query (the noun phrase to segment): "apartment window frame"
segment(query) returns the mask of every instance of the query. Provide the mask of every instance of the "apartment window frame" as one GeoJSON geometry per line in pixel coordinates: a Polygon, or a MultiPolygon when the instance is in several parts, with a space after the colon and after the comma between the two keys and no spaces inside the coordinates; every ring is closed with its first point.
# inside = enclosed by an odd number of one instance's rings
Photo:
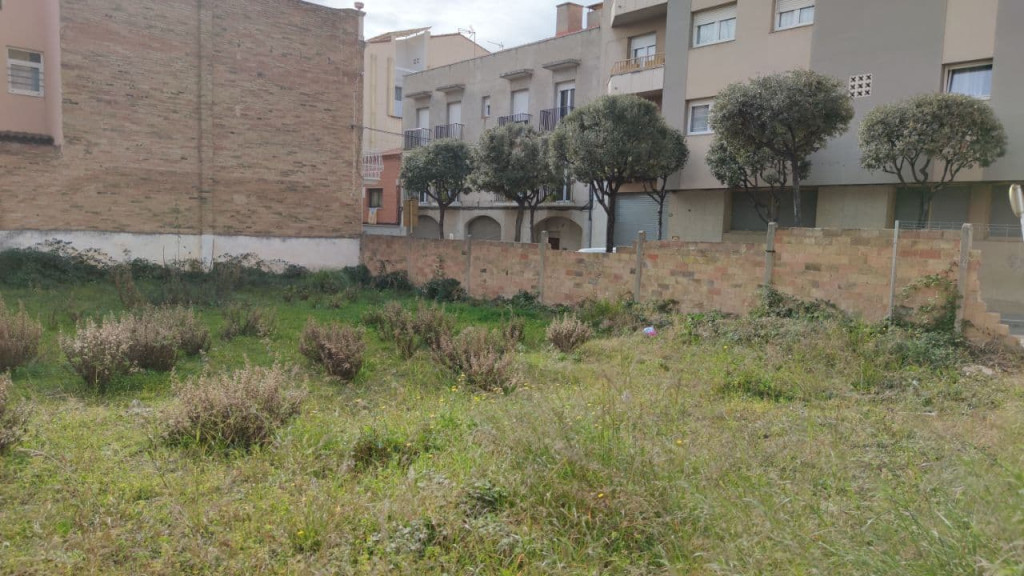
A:
{"type": "Polygon", "coordinates": [[[368,208],[381,208],[383,200],[383,188],[367,188],[368,208]]]}
{"type": "Polygon", "coordinates": [[[35,97],[45,97],[45,58],[43,52],[36,50],[26,49],[8,46],[7,51],[8,92],[11,94],[35,97]],[[14,67],[18,67],[36,71],[34,80],[38,83],[38,91],[16,87],[14,81],[14,67]],[[30,58],[37,55],[40,61],[35,62],[14,57],[13,52],[21,52],[27,54],[30,58]]]}
{"type": "Polygon", "coordinates": [[[981,60],[979,61],[951,64],[945,66],[944,81],[944,85],[943,89],[945,93],[966,95],[977,99],[986,101],[991,99],[993,66],[992,60],[981,60]],[[953,84],[956,74],[968,71],[985,70],[986,68],[988,72],[987,85],[987,94],[976,94],[958,91],[953,92],[953,84]]]}
{"type": "Polygon", "coordinates": [[[481,100],[481,118],[488,118],[492,115],[491,102],[491,98],[488,94],[488,96],[483,96],[481,100]]]}
{"type": "Polygon", "coordinates": [[[816,0],[776,0],[776,5],[774,13],[774,31],[782,31],[809,26],[814,24],[816,0]],[[793,16],[793,21],[783,24],[783,17],[788,14],[793,16]]]}
{"type": "Polygon", "coordinates": [[[687,121],[686,125],[687,135],[692,135],[696,136],[713,134],[714,131],[710,123],[710,115],[714,105],[714,99],[698,99],[689,101],[687,108],[687,121]],[[707,107],[707,113],[706,128],[701,131],[694,131],[694,109],[707,107]]]}
{"type": "Polygon", "coordinates": [[[725,6],[700,11],[693,14],[692,37],[691,46],[695,48],[735,41],[736,37],[737,13],[737,4],[733,3],[725,6]],[[701,41],[703,29],[711,30],[713,26],[714,32],[714,38],[706,41],[701,41]],[[723,26],[730,31],[730,36],[723,36],[723,26]]]}
{"type": "Polygon", "coordinates": [[[634,60],[642,58],[646,59],[657,55],[657,34],[655,30],[647,33],[642,34],[631,37],[628,40],[629,59],[634,60]]]}
{"type": "Polygon", "coordinates": [[[392,116],[399,118],[403,118],[403,93],[404,91],[403,86],[396,84],[393,88],[392,116]]]}

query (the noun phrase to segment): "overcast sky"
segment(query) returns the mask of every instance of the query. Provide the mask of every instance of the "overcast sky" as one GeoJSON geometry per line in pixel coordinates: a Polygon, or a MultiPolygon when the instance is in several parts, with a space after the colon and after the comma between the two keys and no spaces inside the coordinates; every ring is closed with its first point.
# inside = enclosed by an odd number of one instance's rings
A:
{"type": "MultiPolygon", "coordinates": [[[[554,36],[555,28],[556,7],[562,0],[417,0],[363,0],[366,14],[364,25],[365,38],[369,38],[389,31],[430,26],[433,34],[453,33],[461,29],[475,29],[477,43],[491,51],[499,50],[498,43],[508,48],[554,36]]],[[[333,7],[353,7],[355,0],[307,0],[333,7]]]]}

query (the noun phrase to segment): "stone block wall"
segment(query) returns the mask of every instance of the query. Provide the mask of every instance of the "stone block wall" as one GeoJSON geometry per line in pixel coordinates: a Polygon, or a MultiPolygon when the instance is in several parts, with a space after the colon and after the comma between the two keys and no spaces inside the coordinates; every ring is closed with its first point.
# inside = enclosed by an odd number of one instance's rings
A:
{"type": "MultiPolygon", "coordinates": [[[[643,301],[675,299],[683,312],[720,311],[737,314],[747,313],[757,302],[759,288],[764,285],[766,270],[766,244],[735,242],[710,243],[648,242],[637,245],[632,253],[596,254],[549,250],[538,244],[364,236],[361,243],[361,261],[377,273],[382,262],[387,270],[407,270],[413,283],[421,284],[432,278],[439,265],[446,276],[458,279],[474,298],[509,297],[522,290],[538,293],[547,304],[571,304],[587,298],[614,299],[631,296],[643,301]]],[[[802,299],[822,299],[870,322],[882,321],[889,314],[893,231],[873,230],[791,229],[776,232],[771,281],[778,290],[802,299]]],[[[958,283],[961,240],[960,232],[936,231],[902,232],[897,260],[896,294],[923,277],[938,275],[958,283]]],[[[963,315],[968,336],[978,340],[1009,339],[1007,326],[1001,324],[998,315],[988,312],[982,299],[980,279],[981,253],[972,249],[964,279],[963,315]]]]}

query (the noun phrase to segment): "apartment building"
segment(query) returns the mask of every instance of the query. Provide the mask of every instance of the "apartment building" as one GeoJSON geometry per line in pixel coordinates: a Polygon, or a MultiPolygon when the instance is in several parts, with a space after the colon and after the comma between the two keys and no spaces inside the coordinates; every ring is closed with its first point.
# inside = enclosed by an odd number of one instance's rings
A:
{"type": "Polygon", "coordinates": [[[313,266],[356,264],[361,230],[360,120],[362,116],[362,12],[352,9],[333,9],[297,0],[133,0],[2,0],[0,7],[0,46],[6,66],[6,89],[0,90],[0,248],[29,246],[54,238],[121,258],[125,253],[158,261],[248,253],[313,266]]]}
{"type": "Polygon", "coordinates": [[[367,40],[364,55],[363,128],[363,216],[364,232],[374,234],[401,234],[401,201],[398,180],[403,144],[402,124],[405,82],[405,77],[409,74],[489,54],[489,51],[461,33],[432,34],[429,27],[387,32],[367,40]]]}
{"type": "MultiPolygon", "coordinates": [[[[527,123],[542,131],[550,131],[579,104],[590,101],[604,93],[604,76],[600,64],[601,37],[599,5],[587,13],[581,5],[566,3],[557,8],[556,35],[552,38],[410,75],[405,78],[404,148],[411,149],[438,138],[453,137],[475,143],[485,129],[510,123],[527,123]]],[[[591,209],[587,188],[577,184],[562,189],[555,200],[538,210],[533,232],[547,231],[553,247],[571,250],[590,245],[590,234],[604,230],[603,213],[591,209]]],[[[465,195],[446,212],[445,235],[511,241],[515,236],[515,205],[487,191],[474,191],[465,195]]],[[[414,233],[416,237],[436,238],[438,231],[436,208],[427,203],[430,199],[422,197],[414,233]]],[[[522,237],[528,239],[532,235],[525,222],[522,237]]]]}

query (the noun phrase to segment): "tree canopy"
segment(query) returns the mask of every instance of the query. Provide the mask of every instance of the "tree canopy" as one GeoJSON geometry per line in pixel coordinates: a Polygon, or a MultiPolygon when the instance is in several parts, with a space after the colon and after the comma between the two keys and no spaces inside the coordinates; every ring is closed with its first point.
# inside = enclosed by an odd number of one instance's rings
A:
{"type": "Polygon", "coordinates": [[[613,249],[616,204],[621,187],[628,182],[650,181],[652,161],[646,160],[658,157],[655,150],[665,143],[662,139],[652,137],[666,122],[653,102],[634,95],[615,95],[602,97],[575,110],[562,120],[552,136],[551,153],[555,166],[565,166],[570,178],[590,185],[595,199],[607,214],[606,249],[609,253],[613,249]]]}
{"type": "Polygon", "coordinates": [[[534,241],[534,219],[536,208],[550,197],[551,193],[563,184],[563,175],[552,168],[547,150],[547,139],[529,125],[520,123],[511,123],[489,129],[482,134],[475,151],[475,169],[472,179],[474,187],[496,193],[517,205],[515,241],[520,242],[525,209],[530,209],[530,240],[534,241]]]}
{"type": "Polygon", "coordinates": [[[416,194],[423,193],[438,205],[439,213],[439,239],[444,239],[444,222],[446,209],[457,200],[460,195],[468,191],[468,182],[473,170],[473,155],[470,146],[461,140],[444,139],[404,152],[400,174],[400,179],[406,194],[416,194]]]}
{"type": "Polygon", "coordinates": [[[740,159],[758,151],[768,152],[776,159],[789,165],[787,171],[792,179],[794,219],[796,225],[801,225],[800,182],[809,172],[808,157],[825,146],[828,140],[845,132],[854,115],[853,107],[848,94],[843,85],[836,79],[809,70],[795,70],[758,77],[746,82],[730,84],[717,95],[711,113],[711,124],[716,134],[740,159]]]}
{"type": "Polygon", "coordinates": [[[876,107],[866,115],[860,130],[861,165],[867,169],[895,175],[903,185],[917,186],[922,189],[919,206],[919,220],[927,223],[929,206],[937,193],[956,178],[960,171],[978,166],[987,167],[1006,153],[1007,137],[1003,126],[987,103],[966,95],[952,94],[926,94],[895,103],[876,107]]]}

